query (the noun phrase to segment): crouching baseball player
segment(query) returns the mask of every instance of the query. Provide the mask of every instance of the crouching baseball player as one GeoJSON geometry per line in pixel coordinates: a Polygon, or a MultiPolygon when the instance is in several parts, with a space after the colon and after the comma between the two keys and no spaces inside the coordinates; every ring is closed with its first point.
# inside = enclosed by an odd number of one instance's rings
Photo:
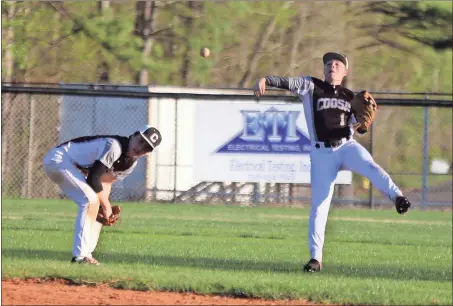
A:
{"type": "Polygon", "coordinates": [[[114,224],[118,219],[120,211],[118,206],[112,206],[109,199],[112,183],[123,179],[133,171],[137,164],[138,158],[152,152],[163,141],[160,133],[155,127],[147,126],[145,128],[127,137],[116,135],[109,135],[87,136],[76,138],[61,144],[49,150],[43,161],[43,167],[46,174],[53,182],[59,186],[64,194],[78,205],[78,212],[75,224],[75,228],[71,262],[99,265],[98,261],[92,256],[97,244],[102,226],[114,224]]]}

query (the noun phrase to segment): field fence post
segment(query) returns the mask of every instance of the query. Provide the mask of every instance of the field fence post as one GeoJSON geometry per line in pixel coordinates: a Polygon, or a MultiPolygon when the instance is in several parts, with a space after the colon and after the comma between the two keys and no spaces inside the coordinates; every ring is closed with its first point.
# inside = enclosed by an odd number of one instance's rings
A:
{"type": "Polygon", "coordinates": [[[252,203],[253,205],[257,205],[258,204],[260,200],[260,196],[259,183],[257,182],[253,184],[253,192],[252,203]]]}
{"type": "Polygon", "coordinates": [[[427,199],[427,188],[428,166],[428,161],[429,157],[428,146],[428,131],[429,115],[428,108],[426,105],[424,108],[424,125],[423,146],[423,168],[422,189],[422,197],[421,208],[424,208],[427,199]]]}
{"type": "Polygon", "coordinates": [[[36,104],[34,95],[29,95],[30,106],[29,129],[28,157],[27,166],[27,172],[26,181],[27,185],[26,192],[26,198],[32,198],[33,184],[33,179],[32,179],[34,167],[34,163],[35,149],[34,142],[35,124],[35,120],[36,104]]]}
{"type": "Polygon", "coordinates": [[[173,188],[173,203],[176,203],[177,183],[177,158],[178,152],[177,154],[178,144],[178,98],[175,98],[175,112],[174,123],[175,121],[174,128],[174,137],[175,141],[174,148],[174,152],[173,173],[174,185],[173,188]]]}

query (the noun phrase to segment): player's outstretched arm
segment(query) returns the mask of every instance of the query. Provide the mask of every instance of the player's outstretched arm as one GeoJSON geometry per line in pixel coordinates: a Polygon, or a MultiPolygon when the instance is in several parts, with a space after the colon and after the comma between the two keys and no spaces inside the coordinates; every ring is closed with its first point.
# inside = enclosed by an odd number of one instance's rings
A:
{"type": "Polygon", "coordinates": [[[253,92],[256,97],[260,97],[260,96],[264,95],[266,88],[266,79],[264,78],[260,78],[262,79],[257,80],[253,88],[253,92]]]}
{"type": "Polygon", "coordinates": [[[254,95],[258,97],[264,95],[266,90],[266,86],[271,86],[276,88],[285,89],[290,91],[299,93],[300,91],[304,91],[310,86],[311,80],[303,77],[287,77],[271,76],[267,76],[259,79],[255,84],[253,88],[254,95]]]}
{"type": "Polygon", "coordinates": [[[285,89],[290,90],[289,83],[289,78],[280,77],[276,76],[266,76],[268,77],[261,78],[256,82],[253,88],[254,95],[258,97],[259,97],[264,95],[266,90],[266,86],[271,86],[277,88],[285,89]]]}

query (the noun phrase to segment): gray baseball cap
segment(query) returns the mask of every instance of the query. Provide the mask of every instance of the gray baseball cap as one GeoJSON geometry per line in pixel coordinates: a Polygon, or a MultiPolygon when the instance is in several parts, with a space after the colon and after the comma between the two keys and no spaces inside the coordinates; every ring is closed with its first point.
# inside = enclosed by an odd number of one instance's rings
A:
{"type": "Polygon", "coordinates": [[[329,52],[323,55],[323,63],[325,64],[331,60],[335,59],[341,61],[346,67],[347,70],[348,68],[348,60],[346,56],[340,53],[334,52],[329,52]]]}

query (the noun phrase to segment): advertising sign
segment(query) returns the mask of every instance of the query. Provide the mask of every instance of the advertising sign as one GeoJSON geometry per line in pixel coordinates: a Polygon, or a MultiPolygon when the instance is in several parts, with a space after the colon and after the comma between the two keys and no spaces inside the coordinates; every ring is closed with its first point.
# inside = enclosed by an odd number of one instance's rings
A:
{"type": "MultiPolygon", "coordinates": [[[[311,146],[302,104],[282,104],[232,103],[208,103],[198,102],[196,106],[196,116],[194,133],[196,140],[194,148],[194,176],[197,181],[267,182],[272,183],[310,183],[310,160],[309,155],[311,146]]],[[[340,171],[335,183],[344,184],[350,184],[352,179],[351,171],[340,171]]]]}

